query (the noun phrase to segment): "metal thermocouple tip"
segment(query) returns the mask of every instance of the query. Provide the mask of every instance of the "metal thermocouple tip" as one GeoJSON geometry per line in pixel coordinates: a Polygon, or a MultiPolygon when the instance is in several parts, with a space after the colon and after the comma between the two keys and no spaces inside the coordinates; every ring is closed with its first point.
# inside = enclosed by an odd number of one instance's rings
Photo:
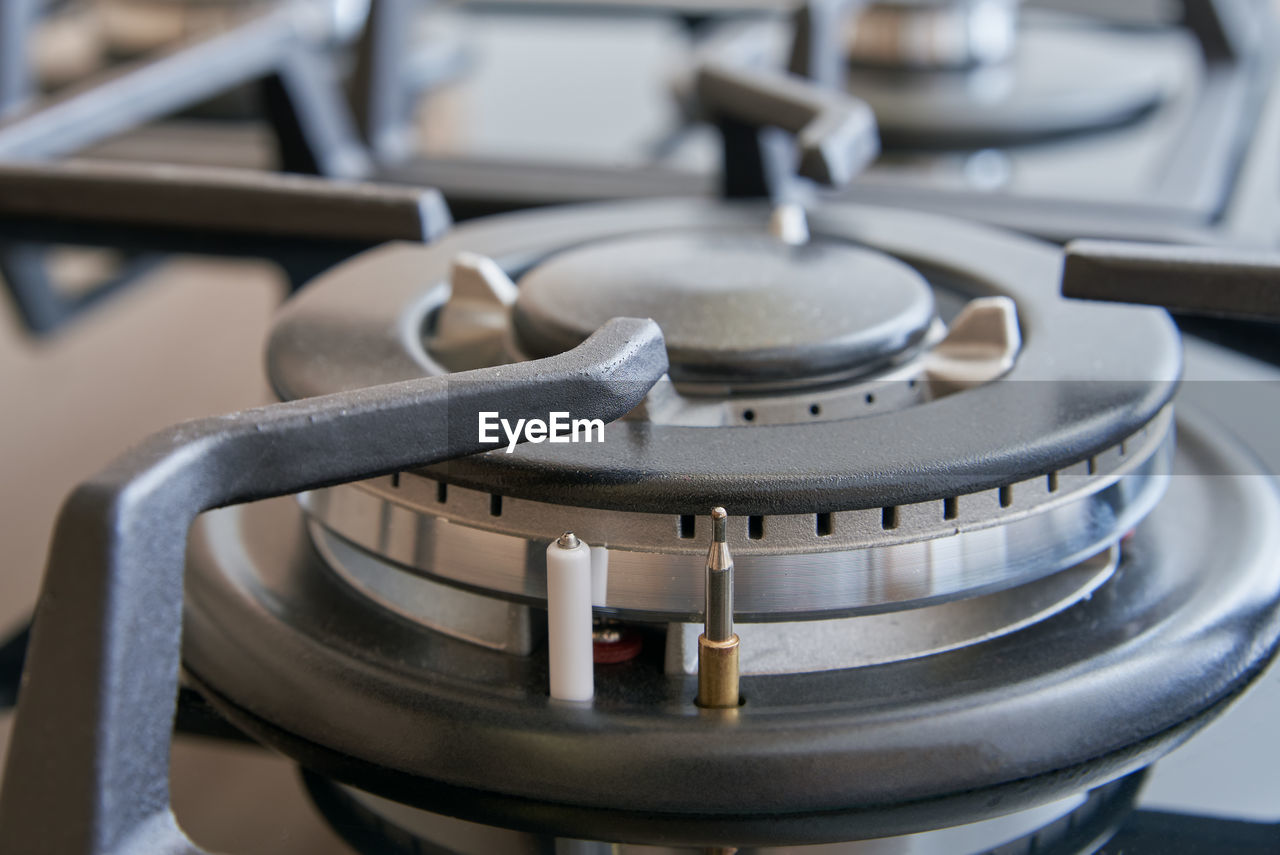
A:
{"type": "Polygon", "coordinates": [[[704,633],[699,636],[698,705],[707,708],[736,708],[739,704],[739,639],[733,629],[734,583],[734,563],[727,544],[727,512],[718,506],[711,511],[714,533],[706,564],[704,633]]]}

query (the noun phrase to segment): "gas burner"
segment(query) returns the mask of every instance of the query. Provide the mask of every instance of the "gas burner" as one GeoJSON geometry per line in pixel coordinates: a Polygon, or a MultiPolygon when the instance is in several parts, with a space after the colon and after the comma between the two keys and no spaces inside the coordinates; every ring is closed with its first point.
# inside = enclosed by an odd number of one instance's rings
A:
{"type": "MultiPolygon", "coordinates": [[[[532,313],[586,327],[611,314],[654,314],[671,333],[669,376],[599,444],[529,444],[358,487],[338,487],[308,496],[310,514],[339,536],[434,576],[467,585],[476,572],[508,596],[542,598],[537,551],[525,548],[555,530],[573,529],[592,543],[609,544],[616,577],[607,605],[621,613],[688,619],[702,608],[697,516],[719,503],[735,514],[731,542],[740,555],[738,610],[762,618],[833,615],[936,602],[1054,574],[1101,550],[1148,511],[1162,490],[1171,422],[1165,411],[1179,367],[1175,333],[1159,313],[1112,306],[1107,312],[1052,296],[1057,256],[1041,247],[928,216],[839,206],[811,211],[808,243],[789,245],[773,235],[782,219],[763,206],[650,203],[527,214],[460,231],[431,247],[397,247],[366,255],[317,282],[284,312],[270,346],[269,374],[283,398],[308,396],[458,368],[492,367],[573,347],[576,335],[543,336],[531,354],[521,324],[532,313]],[[814,304],[828,307],[824,327],[864,338],[867,325],[891,345],[851,371],[845,353],[820,336],[804,350],[819,357],[811,374],[796,377],[794,354],[782,363],[791,375],[759,376],[777,364],[777,337],[800,336],[814,304]],[[725,245],[751,247],[769,262],[714,264],[725,245]],[[779,281],[789,297],[817,288],[833,297],[822,303],[778,300],[779,281]],[[481,544],[504,561],[466,559],[469,547],[481,544]],[[355,311],[365,318],[336,331],[329,319],[355,311]],[[889,574],[892,586],[866,586],[867,573],[889,574]],[[919,554],[920,543],[937,539],[930,559],[919,554]],[[1082,349],[1091,355],[1086,369],[1072,367],[1082,349]],[[341,363],[315,358],[322,353],[344,353],[341,363]],[[1000,525],[999,548],[991,547],[991,527],[1000,525]],[[951,323],[935,318],[935,301],[951,323]],[[805,580],[779,589],[778,579],[805,580]],[[760,310],[748,301],[773,299],[760,310]]],[[[370,584],[375,570],[347,570],[370,584]]]]}
{"type": "Polygon", "coordinates": [[[1018,35],[1016,50],[1005,61],[961,69],[892,71],[851,66],[846,79],[847,88],[867,101],[875,112],[887,145],[895,149],[976,149],[1025,143],[1056,136],[1106,130],[1137,119],[1178,94],[1198,60],[1194,45],[1177,33],[1126,33],[1077,23],[1029,28],[1018,35]]]}
{"type": "MultiPolygon", "coordinates": [[[[911,834],[1064,804],[1059,820],[1090,791],[1144,767],[1207,722],[1262,663],[1275,641],[1274,490],[1203,415],[1170,406],[1180,365],[1176,332],[1160,311],[1074,302],[1054,296],[1062,262],[1042,244],[921,214],[837,205],[812,209],[802,230],[794,214],[759,206],[671,202],[586,207],[511,216],[461,227],[432,247],[388,246],[322,276],[285,309],[270,344],[270,377],[287,400],[433,376],[469,395],[469,375],[452,373],[441,354],[491,376],[566,357],[594,318],[653,304],[675,340],[672,370],[595,444],[532,443],[209,515],[192,532],[184,641],[184,665],[202,692],[237,726],[353,789],[319,796],[404,839],[446,840],[453,818],[562,837],[699,846],[814,843],[911,834]],[[900,284],[890,326],[913,314],[911,348],[879,350],[853,374],[746,391],[705,374],[723,342],[689,335],[707,310],[795,272],[795,289],[833,288],[823,259],[849,257],[848,312],[825,328],[863,330],[860,295],[881,293],[869,275],[900,284]],[[589,545],[593,611],[641,643],[618,663],[596,666],[590,706],[547,699],[549,658],[542,608],[555,609],[548,549],[589,545]],[[737,658],[745,705],[723,715],[698,711],[705,554],[710,503],[729,508],[722,537],[734,556],[737,658]],[[845,398],[856,388],[862,411],[813,414],[813,401],[845,398]],[[554,334],[521,332],[530,305],[561,324],[554,334]],[[764,260],[748,266],[712,263],[725,246],[744,247],[764,260]],[[902,397],[880,411],[864,389],[893,387],[902,397]],[[725,418],[749,403],[771,418],[725,418]],[[968,360],[983,371],[932,374],[968,360]],[[1176,471],[1229,477],[1169,478],[1176,471]]],[[[740,352],[765,353],[772,321],[752,312],[740,352]]],[[[472,435],[474,410],[451,404],[451,436],[472,435]]],[[[800,321],[781,311],[781,334],[800,321]]]]}
{"type": "Polygon", "coordinates": [[[849,90],[872,105],[884,140],[885,155],[862,179],[850,198],[959,214],[1057,240],[1090,235],[1210,243],[1233,231],[1244,240],[1266,239],[1245,224],[1243,210],[1270,204],[1250,189],[1254,183],[1238,174],[1241,151],[1249,151],[1246,170],[1272,170],[1261,139],[1280,132],[1274,58],[1256,51],[1275,22],[1260,3],[1188,0],[1163,13],[1126,14],[1099,5],[1056,0],[1023,4],[1006,0],[880,2],[845,15],[845,28],[833,28],[831,11],[813,11],[799,20],[808,37],[791,48],[790,67],[849,90]],[[1205,229],[1198,238],[1186,229],[1205,229]]]}
{"type": "MultiPolygon", "coordinates": [[[[701,381],[685,396],[679,374],[619,427],[626,442],[571,446],[546,443],[449,463],[447,481],[512,497],[634,511],[696,514],[719,502],[736,515],[808,513],[903,505],[999,488],[1066,468],[1129,439],[1153,420],[1173,394],[1179,364],[1176,331],[1161,313],[1116,307],[1105,312],[1052,295],[1061,267],[1057,253],[1031,243],[929,216],[882,209],[832,206],[813,209],[808,220],[816,242],[846,251],[917,289],[926,271],[937,302],[949,304],[950,332],[935,330],[931,346],[879,370],[810,389],[806,382],[746,396],[733,387],[707,390],[701,381]],[[745,427],[727,444],[705,426],[745,427]],[[852,413],[823,407],[827,400],[858,407],[852,413]],[[857,417],[858,442],[850,442],[848,417],[857,417]],[[849,379],[862,383],[854,397],[847,392],[849,379]],[[936,397],[930,408],[912,405],[936,397]]],[[[615,205],[522,215],[460,230],[429,248],[398,247],[365,256],[318,282],[285,310],[270,344],[269,375],[282,398],[298,398],[428,374],[450,373],[433,354],[442,352],[472,368],[479,360],[452,343],[455,335],[496,364],[513,360],[498,344],[519,336],[522,297],[510,312],[496,295],[487,313],[477,309],[471,287],[462,295],[473,325],[464,329],[449,294],[459,252],[480,253],[517,278],[537,279],[568,261],[615,249],[629,235],[679,230],[686,242],[732,230],[765,243],[769,209],[688,202],[615,205]],[[330,320],[337,315],[354,321],[337,331],[330,320]],[[354,285],[378,281],[377,290],[354,285]]],[[[741,329],[742,349],[754,349],[774,335],[774,321],[756,314],[741,329]]],[[[679,260],[654,259],[632,272],[614,274],[623,284],[650,279],[679,260]]],[[[930,315],[930,299],[897,297],[915,319],[905,329],[921,330],[930,315]]],[[[660,310],[683,334],[687,316],[678,303],[660,310]]],[[[626,294],[622,308],[649,307],[646,296],[626,294]]],[[[824,321],[826,327],[863,323],[860,315],[824,321]]],[[[700,285],[691,305],[706,302],[700,285]]],[[[781,329],[800,323],[781,316],[781,329]]],[[[850,283],[854,295],[870,285],[850,283]]]]}
{"type": "Polygon", "coordinates": [[[874,108],[886,144],[893,148],[918,149],[971,148],[1009,145],[1057,135],[1099,130],[1129,121],[1176,95],[1197,60],[1195,46],[1178,32],[1121,31],[1077,16],[1019,15],[1019,0],[926,1],[874,3],[848,14],[843,48],[848,62],[843,83],[874,108]]]}

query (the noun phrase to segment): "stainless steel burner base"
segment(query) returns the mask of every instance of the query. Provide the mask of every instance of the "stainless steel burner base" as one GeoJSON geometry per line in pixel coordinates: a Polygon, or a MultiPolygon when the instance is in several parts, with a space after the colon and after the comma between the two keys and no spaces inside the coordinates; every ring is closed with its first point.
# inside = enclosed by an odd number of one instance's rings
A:
{"type": "MultiPolygon", "coordinates": [[[[1063,570],[1116,542],[1151,510],[1165,490],[1172,452],[1174,416],[1168,410],[1124,442],[1064,470],[985,492],[894,507],[894,525],[887,529],[882,508],[826,514],[764,515],[754,538],[746,518],[733,519],[729,537],[738,563],[736,610],[742,620],[789,620],[882,612],[924,606],[1021,585],[1063,570]]],[[[519,602],[542,604],[545,600],[543,552],[553,533],[572,530],[589,543],[610,550],[606,598],[597,606],[640,620],[699,620],[703,602],[702,573],[705,532],[683,527],[681,515],[603,510],[504,497],[501,516],[494,517],[490,493],[441,484],[413,472],[306,494],[301,500],[306,513],[321,529],[411,573],[519,602]]],[[[383,570],[366,562],[346,561],[340,571],[362,588],[379,587],[383,570]]]]}

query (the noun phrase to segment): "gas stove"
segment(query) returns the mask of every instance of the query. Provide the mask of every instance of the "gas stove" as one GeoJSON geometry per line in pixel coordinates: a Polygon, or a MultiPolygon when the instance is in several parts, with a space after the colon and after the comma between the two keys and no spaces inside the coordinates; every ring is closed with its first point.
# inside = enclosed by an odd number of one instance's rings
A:
{"type": "MultiPolygon", "coordinates": [[[[638,172],[595,165],[611,199],[506,211],[453,226],[448,206],[518,208],[516,197],[272,172],[45,159],[64,127],[100,139],[90,88],[0,123],[0,224],[8,283],[27,315],[73,336],[87,300],[50,300],[49,245],[108,245],[164,273],[174,251],[258,257],[280,264],[294,285],[267,338],[265,375],[278,403],[161,430],[71,493],[59,516],[32,629],[4,647],[5,704],[17,703],[0,795],[0,848],[27,853],[266,851],[446,852],[1271,853],[1280,840],[1275,743],[1266,734],[1280,691],[1267,666],[1280,640],[1280,495],[1274,482],[1280,367],[1189,334],[1201,329],[1233,344],[1222,315],[1264,325],[1280,317],[1274,214],[1245,235],[1190,198],[1152,200],[1141,176],[1098,192],[1065,177],[1018,232],[993,225],[1026,202],[1018,184],[997,205],[964,207],[937,165],[970,148],[969,158],[1116,167],[1101,141],[1166,123],[1185,78],[1133,60],[1141,43],[1202,69],[1249,54],[1232,86],[1271,72],[1242,32],[1190,3],[1186,31],[991,2],[773,8],[677,9],[700,28],[681,90],[720,131],[721,167],[670,198],[620,191],[638,172]],[[1057,39],[1100,52],[1092,73],[1124,65],[1068,107],[1016,88],[1063,74],[1057,39]],[[943,85],[995,74],[1018,80],[996,112],[894,109],[943,85]],[[189,771],[196,756],[246,789],[300,771],[232,819],[189,771]],[[1160,243],[1041,239],[1084,213],[1135,226],[1071,230],[1069,237],[1144,237],[1160,243]],[[1125,107],[1089,108],[1123,89],[1125,107]]],[[[400,179],[437,159],[365,171],[381,154],[345,131],[343,102],[310,75],[336,57],[292,30],[286,9],[167,59],[187,96],[210,88],[191,73],[250,35],[258,74],[266,74],[286,166],[400,179]]],[[[1226,123],[1234,181],[1270,174],[1250,147],[1265,135],[1226,123]]],[[[1222,187],[1221,162],[1170,157],[1177,184],[1222,187]]],[[[512,159],[484,179],[542,188],[552,173],[512,159]]],[[[358,69],[370,66],[396,5],[369,15],[358,69]]],[[[113,94],[148,91],[163,64],[124,74],[113,94]]],[[[670,4],[600,3],[609,9],[671,14],[670,4]]],[[[1226,106],[1202,91],[1187,116],[1226,106]]],[[[565,187],[589,184],[569,165],[565,187]]]]}

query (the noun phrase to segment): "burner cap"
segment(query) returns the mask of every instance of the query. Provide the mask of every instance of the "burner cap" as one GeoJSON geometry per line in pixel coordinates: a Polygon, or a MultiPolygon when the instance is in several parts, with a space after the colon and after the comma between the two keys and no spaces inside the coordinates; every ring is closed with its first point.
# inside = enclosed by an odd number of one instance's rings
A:
{"type": "Polygon", "coordinates": [[[608,319],[619,316],[652,317],[663,328],[674,380],[785,381],[873,368],[888,361],[919,342],[934,318],[934,294],[924,278],[909,266],[882,253],[829,239],[794,246],[760,233],[708,230],[690,233],[658,233],[594,242],[553,256],[522,277],[514,317],[520,345],[533,358],[563,352],[579,344],[608,319]]]}
{"type": "Polygon", "coordinates": [[[1057,135],[1089,131],[1123,124],[1163,101],[1186,82],[1190,52],[1181,38],[1115,32],[1084,26],[1059,28],[1033,27],[1019,33],[1018,53],[1007,63],[960,72],[888,72],[850,68],[845,85],[873,108],[882,135],[891,144],[925,148],[1003,145],[1057,135]]]}

